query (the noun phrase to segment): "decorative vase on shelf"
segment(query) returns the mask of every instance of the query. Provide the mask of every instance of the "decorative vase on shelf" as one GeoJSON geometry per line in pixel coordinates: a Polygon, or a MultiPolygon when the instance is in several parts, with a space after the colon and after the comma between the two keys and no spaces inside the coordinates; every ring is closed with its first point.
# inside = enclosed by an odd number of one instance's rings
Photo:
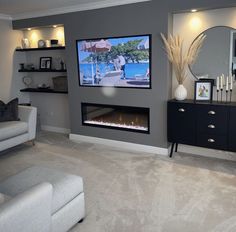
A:
{"type": "Polygon", "coordinates": [[[187,91],[183,84],[179,84],[175,91],[175,94],[174,95],[176,100],[181,101],[185,100],[187,97],[187,91]]]}

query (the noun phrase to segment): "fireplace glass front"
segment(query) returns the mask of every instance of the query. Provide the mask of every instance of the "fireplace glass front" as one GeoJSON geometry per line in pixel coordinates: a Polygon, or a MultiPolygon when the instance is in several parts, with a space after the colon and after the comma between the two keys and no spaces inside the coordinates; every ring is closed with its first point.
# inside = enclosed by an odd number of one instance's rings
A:
{"type": "Polygon", "coordinates": [[[82,121],[83,125],[111,128],[116,129],[134,131],[144,133],[149,133],[149,108],[137,107],[120,106],[85,103],[81,103],[82,115],[82,121]]]}

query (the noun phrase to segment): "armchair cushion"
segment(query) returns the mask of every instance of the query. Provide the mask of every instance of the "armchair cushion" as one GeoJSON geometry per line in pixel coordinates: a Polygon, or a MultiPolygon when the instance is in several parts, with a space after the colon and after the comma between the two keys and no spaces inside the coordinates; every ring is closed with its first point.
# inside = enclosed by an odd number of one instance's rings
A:
{"type": "Polygon", "coordinates": [[[1,141],[17,136],[28,132],[28,124],[26,122],[16,121],[9,121],[5,122],[1,122],[0,125],[0,141],[1,141]]]}
{"type": "Polygon", "coordinates": [[[16,98],[12,100],[8,103],[6,105],[4,102],[0,101],[0,122],[11,121],[15,121],[19,120],[18,117],[18,98],[16,98]]]}

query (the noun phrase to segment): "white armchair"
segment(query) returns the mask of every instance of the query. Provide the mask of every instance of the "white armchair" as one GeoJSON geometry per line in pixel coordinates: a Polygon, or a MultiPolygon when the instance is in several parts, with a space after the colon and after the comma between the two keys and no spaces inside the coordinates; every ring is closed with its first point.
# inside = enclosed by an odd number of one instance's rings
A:
{"type": "Polygon", "coordinates": [[[19,106],[19,117],[20,121],[16,121],[0,122],[0,151],[2,151],[28,141],[34,141],[36,134],[36,128],[37,110],[35,107],[25,106],[19,106]]]}

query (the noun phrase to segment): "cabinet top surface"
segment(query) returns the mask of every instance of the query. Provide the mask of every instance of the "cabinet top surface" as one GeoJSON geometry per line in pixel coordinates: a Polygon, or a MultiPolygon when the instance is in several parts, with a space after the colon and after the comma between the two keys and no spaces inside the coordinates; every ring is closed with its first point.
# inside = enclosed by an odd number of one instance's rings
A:
{"type": "Polygon", "coordinates": [[[224,102],[218,101],[220,102],[214,101],[210,102],[206,101],[208,102],[201,101],[203,102],[198,101],[190,100],[192,99],[187,99],[182,101],[178,101],[174,99],[170,99],[172,100],[167,101],[171,103],[188,104],[204,105],[222,106],[236,106],[236,102],[224,102]]]}

